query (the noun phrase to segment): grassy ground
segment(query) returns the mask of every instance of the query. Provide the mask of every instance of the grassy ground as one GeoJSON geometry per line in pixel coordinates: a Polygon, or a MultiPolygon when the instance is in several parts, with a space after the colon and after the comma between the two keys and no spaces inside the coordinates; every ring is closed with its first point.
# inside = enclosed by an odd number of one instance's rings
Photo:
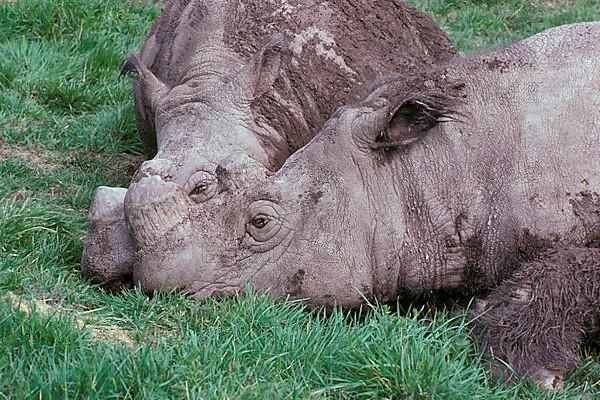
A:
{"type": "MultiPolygon", "coordinates": [[[[87,212],[93,190],[98,185],[124,185],[140,159],[128,79],[119,78],[118,67],[126,52],[137,47],[158,10],[150,1],[82,0],[0,0],[0,398],[24,399],[33,398],[134,398],[138,399],[193,398],[359,398],[433,399],[522,398],[590,399],[600,392],[600,365],[597,352],[583,351],[584,366],[569,376],[565,390],[547,395],[524,383],[505,387],[492,382],[469,337],[463,315],[413,313],[407,317],[378,306],[359,321],[336,312],[329,316],[306,312],[300,304],[278,304],[257,293],[237,300],[211,301],[198,305],[180,295],[162,295],[149,299],[137,290],[111,295],[81,279],[78,272],[87,212]]],[[[551,1],[412,0],[414,4],[433,15],[464,52],[535,33],[545,27],[578,20],[600,20],[600,8],[595,0],[551,1]]]]}

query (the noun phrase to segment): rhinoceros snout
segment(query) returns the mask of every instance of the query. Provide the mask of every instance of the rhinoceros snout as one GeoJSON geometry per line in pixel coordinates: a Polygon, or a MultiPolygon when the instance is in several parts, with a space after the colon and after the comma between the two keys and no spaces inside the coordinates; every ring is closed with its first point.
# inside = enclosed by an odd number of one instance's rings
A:
{"type": "Polygon", "coordinates": [[[236,285],[237,281],[225,273],[229,270],[219,269],[219,255],[214,253],[206,238],[201,236],[195,236],[196,239],[191,246],[189,242],[183,241],[176,245],[163,243],[138,251],[133,273],[133,279],[134,283],[141,286],[145,293],[150,294],[159,291],[181,290],[196,295],[212,294],[214,292],[224,292],[236,285]]]}

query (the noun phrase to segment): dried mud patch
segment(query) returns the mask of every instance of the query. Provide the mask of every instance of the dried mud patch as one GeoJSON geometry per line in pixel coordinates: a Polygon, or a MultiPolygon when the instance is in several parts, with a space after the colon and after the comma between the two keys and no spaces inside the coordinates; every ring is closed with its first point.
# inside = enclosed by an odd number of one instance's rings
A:
{"type": "Polygon", "coordinates": [[[60,158],[46,149],[42,149],[36,146],[29,146],[18,143],[12,143],[8,144],[0,139],[0,162],[13,158],[18,158],[30,164],[32,168],[38,169],[51,170],[55,169],[61,166],[58,160],[60,158]]]}
{"type": "Polygon", "coordinates": [[[108,155],[101,154],[85,149],[80,149],[76,152],[71,152],[65,161],[66,164],[75,165],[82,167],[89,167],[93,169],[100,169],[109,176],[121,176],[132,177],[139,167],[146,159],[143,155],[124,153],[120,153],[108,155]]]}
{"type": "Polygon", "coordinates": [[[20,190],[9,194],[5,197],[4,198],[5,201],[13,201],[18,202],[23,201],[33,196],[34,192],[29,190],[20,190]]]}
{"type": "Polygon", "coordinates": [[[136,342],[131,339],[131,334],[126,330],[120,327],[113,325],[92,325],[94,326],[87,325],[88,329],[92,328],[91,329],[91,334],[93,338],[104,341],[113,342],[117,342],[125,345],[132,348],[136,346],[136,342]]]}
{"type": "Polygon", "coordinates": [[[133,348],[138,344],[131,338],[131,332],[125,329],[115,325],[98,325],[94,324],[89,320],[81,317],[72,312],[62,309],[57,306],[52,304],[52,299],[46,299],[42,300],[38,299],[27,300],[19,296],[12,292],[9,292],[2,297],[2,300],[8,302],[15,309],[27,315],[34,312],[44,317],[49,317],[53,315],[58,315],[72,318],[77,328],[85,330],[89,332],[92,339],[107,342],[118,343],[133,348]]]}

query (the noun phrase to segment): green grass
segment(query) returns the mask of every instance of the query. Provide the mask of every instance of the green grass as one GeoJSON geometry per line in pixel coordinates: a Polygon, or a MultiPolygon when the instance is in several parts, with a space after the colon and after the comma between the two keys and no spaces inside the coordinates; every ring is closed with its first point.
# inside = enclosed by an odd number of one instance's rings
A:
{"type": "Polygon", "coordinates": [[[481,48],[497,47],[537,33],[549,27],[570,23],[584,21],[592,21],[600,19],[600,7],[597,0],[446,0],[409,0],[409,2],[428,14],[433,16],[436,21],[452,39],[457,47],[462,51],[468,52],[481,48]]]}
{"type": "MultiPolygon", "coordinates": [[[[149,1],[79,0],[6,0],[0,4],[0,398],[21,399],[89,398],[108,399],[256,398],[535,399],[592,399],[600,390],[600,366],[597,353],[583,350],[584,366],[569,375],[565,391],[547,394],[524,382],[505,386],[490,380],[486,365],[472,344],[463,313],[413,313],[408,316],[390,312],[385,307],[373,307],[361,320],[335,311],[329,316],[305,310],[301,304],[279,303],[254,292],[242,298],[196,304],[180,294],[160,295],[148,300],[138,289],[113,295],[83,280],[78,273],[90,195],[98,185],[125,185],[141,158],[128,79],[119,78],[118,69],[125,54],[138,46],[159,9],[149,1]]],[[[413,0],[414,4],[434,16],[463,52],[502,44],[562,23],[600,19],[600,9],[595,1],[471,1],[413,0]]]]}

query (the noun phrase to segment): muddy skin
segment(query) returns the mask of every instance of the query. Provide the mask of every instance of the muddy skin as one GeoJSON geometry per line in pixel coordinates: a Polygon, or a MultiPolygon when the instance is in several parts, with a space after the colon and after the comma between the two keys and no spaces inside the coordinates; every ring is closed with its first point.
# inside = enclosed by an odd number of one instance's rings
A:
{"type": "MultiPolygon", "coordinates": [[[[237,73],[235,65],[251,59],[275,36],[282,37],[282,64],[277,71],[263,71],[265,65],[260,66],[261,72],[275,72],[274,82],[262,82],[267,86],[249,101],[253,112],[248,116],[260,125],[270,125],[274,138],[262,137],[266,133],[259,130],[252,132],[263,140],[263,147],[268,147],[282,141],[286,149],[266,149],[282,151],[269,163],[276,168],[288,155],[308,142],[319,130],[328,117],[341,105],[357,101],[367,93],[371,82],[390,72],[408,74],[420,71],[426,66],[451,58],[457,54],[446,35],[427,16],[398,0],[383,2],[367,2],[359,0],[338,0],[326,2],[289,0],[279,1],[264,1],[254,0],[214,2],[199,0],[188,1],[168,1],[163,11],[150,30],[139,56],[141,62],[158,81],[169,88],[237,73]]],[[[146,90],[147,78],[136,78],[134,89],[138,111],[138,126],[150,158],[157,151],[156,127],[164,122],[152,120],[155,113],[146,90]]]]}
{"type": "MultiPolygon", "coordinates": [[[[155,190],[139,182],[154,177],[170,181],[181,188],[192,201],[190,207],[226,203],[229,194],[255,184],[280,167],[290,154],[305,144],[314,136],[337,107],[360,100],[368,91],[370,82],[388,73],[411,74],[458,54],[449,40],[430,18],[400,1],[368,2],[363,0],[299,1],[230,0],[218,2],[203,0],[165,2],[163,12],[152,26],[140,52],[131,54],[124,65],[124,71],[132,73],[137,123],[145,152],[151,160],[140,166],[131,186],[127,209],[143,209],[162,202],[169,189],[155,190]]],[[[111,218],[91,221],[82,262],[84,273],[94,281],[118,283],[123,275],[124,266],[136,255],[117,252],[105,258],[92,255],[112,251],[109,243],[118,242],[127,236],[123,220],[118,231],[98,228],[112,223],[111,218]]],[[[168,222],[133,218],[126,222],[138,230],[168,222]]],[[[160,230],[149,236],[163,235],[160,230]]]]}
{"type": "Polygon", "coordinates": [[[531,377],[538,385],[553,389],[562,387],[565,374],[580,363],[577,353],[581,344],[586,342],[600,345],[597,339],[600,332],[600,248],[564,248],[550,250],[535,260],[521,265],[517,272],[495,289],[484,299],[477,302],[471,312],[480,349],[492,356],[493,371],[496,376],[506,378],[512,376],[506,365],[510,365],[518,375],[531,377]]]}

